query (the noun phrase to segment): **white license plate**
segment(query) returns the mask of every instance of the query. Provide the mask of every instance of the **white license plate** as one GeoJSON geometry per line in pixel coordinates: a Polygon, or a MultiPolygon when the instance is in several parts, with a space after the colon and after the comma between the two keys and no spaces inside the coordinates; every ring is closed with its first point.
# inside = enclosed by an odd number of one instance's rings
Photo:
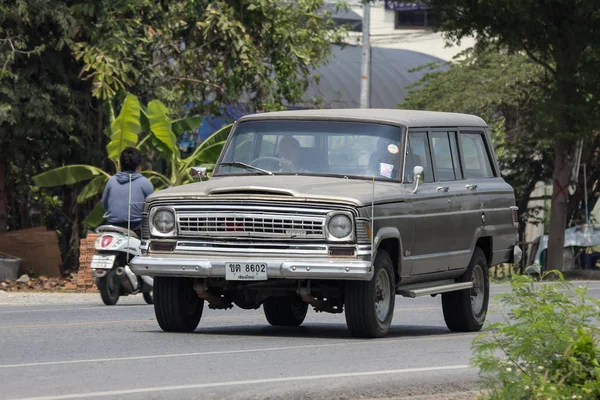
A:
{"type": "Polygon", "coordinates": [[[226,280],[248,281],[267,280],[267,263],[261,262],[232,262],[225,264],[226,274],[226,280]]]}
{"type": "Polygon", "coordinates": [[[93,255],[92,260],[90,267],[93,269],[111,269],[113,266],[115,258],[115,255],[101,255],[95,254],[97,255],[93,255]]]}

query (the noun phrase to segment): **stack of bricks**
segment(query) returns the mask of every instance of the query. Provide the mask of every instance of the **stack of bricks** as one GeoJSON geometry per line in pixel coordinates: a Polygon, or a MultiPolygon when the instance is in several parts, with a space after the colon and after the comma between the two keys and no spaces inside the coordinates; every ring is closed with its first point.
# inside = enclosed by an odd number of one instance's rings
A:
{"type": "Polygon", "coordinates": [[[86,238],[80,241],[80,247],[79,268],[77,276],[77,292],[96,292],[97,288],[94,282],[92,271],[90,267],[93,255],[95,254],[95,246],[94,248],[95,241],[98,235],[89,233],[86,238]]]}

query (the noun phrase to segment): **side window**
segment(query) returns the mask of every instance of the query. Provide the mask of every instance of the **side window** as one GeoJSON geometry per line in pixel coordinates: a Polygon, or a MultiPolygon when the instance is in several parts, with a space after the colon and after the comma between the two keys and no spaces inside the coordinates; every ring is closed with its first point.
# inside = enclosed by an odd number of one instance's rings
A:
{"type": "Polygon", "coordinates": [[[433,158],[435,165],[435,176],[438,181],[447,181],[456,180],[455,176],[453,160],[448,132],[430,132],[430,137],[433,154],[433,158]]]}
{"type": "Polygon", "coordinates": [[[433,174],[428,141],[426,132],[409,132],[409,141],[407,149],[405,168],[405,182],[413,182],[413,170],[414,166],[422,166],[424,169],[423,178],[424,182],[433,182],[433,174]]]}
{"type": "Polygon", "coordinates": [[[489,156],[485,146],[483,135],[479,133],[461,133],[461,149],[463,156],[465,173],[467,178],[487,178],[494,177],[494,175],[489,156]]]}

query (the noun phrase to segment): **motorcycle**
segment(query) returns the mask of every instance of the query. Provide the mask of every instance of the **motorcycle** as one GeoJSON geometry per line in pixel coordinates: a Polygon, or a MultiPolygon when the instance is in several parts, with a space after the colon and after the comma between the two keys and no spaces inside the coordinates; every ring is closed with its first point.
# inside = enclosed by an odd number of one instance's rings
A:
{"type": "Polygon", "coordinates": [[[113,305],[117,303],[120,296],[134,295],[142,292],[146,304],[153,304],[153,278],[146,276],[138,276],[133,273],[128,265],[130,260],[134,257],[141,254],[140,247],[141,242],[137,234],[130,230],[112,225],[101,225],[94,230],[100,235],[95,242],[96,254],[92,256],[91,268],[103,302],[107,305],[113,305]]]}

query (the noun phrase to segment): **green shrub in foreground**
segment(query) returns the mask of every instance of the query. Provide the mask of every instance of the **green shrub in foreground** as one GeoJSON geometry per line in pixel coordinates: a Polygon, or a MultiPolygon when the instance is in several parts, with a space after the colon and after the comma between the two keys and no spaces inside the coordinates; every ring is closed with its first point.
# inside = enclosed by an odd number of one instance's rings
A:
{"type": "Polygon", "coordinates": [[[600,399],[600,328],[598,322],[600,318],[600,301],[586,296],[586,287],[576,287],[563,281],[538,283],[526,276],[514,276],[511,282],[512,291],[497,296],[502,308],[506,310],[505,321],[488,325],[488,330],[473,341],[474,355],[472,364],[480,369],[484,379],[485,398],[490,400],[535,399],[600,399]]]}

